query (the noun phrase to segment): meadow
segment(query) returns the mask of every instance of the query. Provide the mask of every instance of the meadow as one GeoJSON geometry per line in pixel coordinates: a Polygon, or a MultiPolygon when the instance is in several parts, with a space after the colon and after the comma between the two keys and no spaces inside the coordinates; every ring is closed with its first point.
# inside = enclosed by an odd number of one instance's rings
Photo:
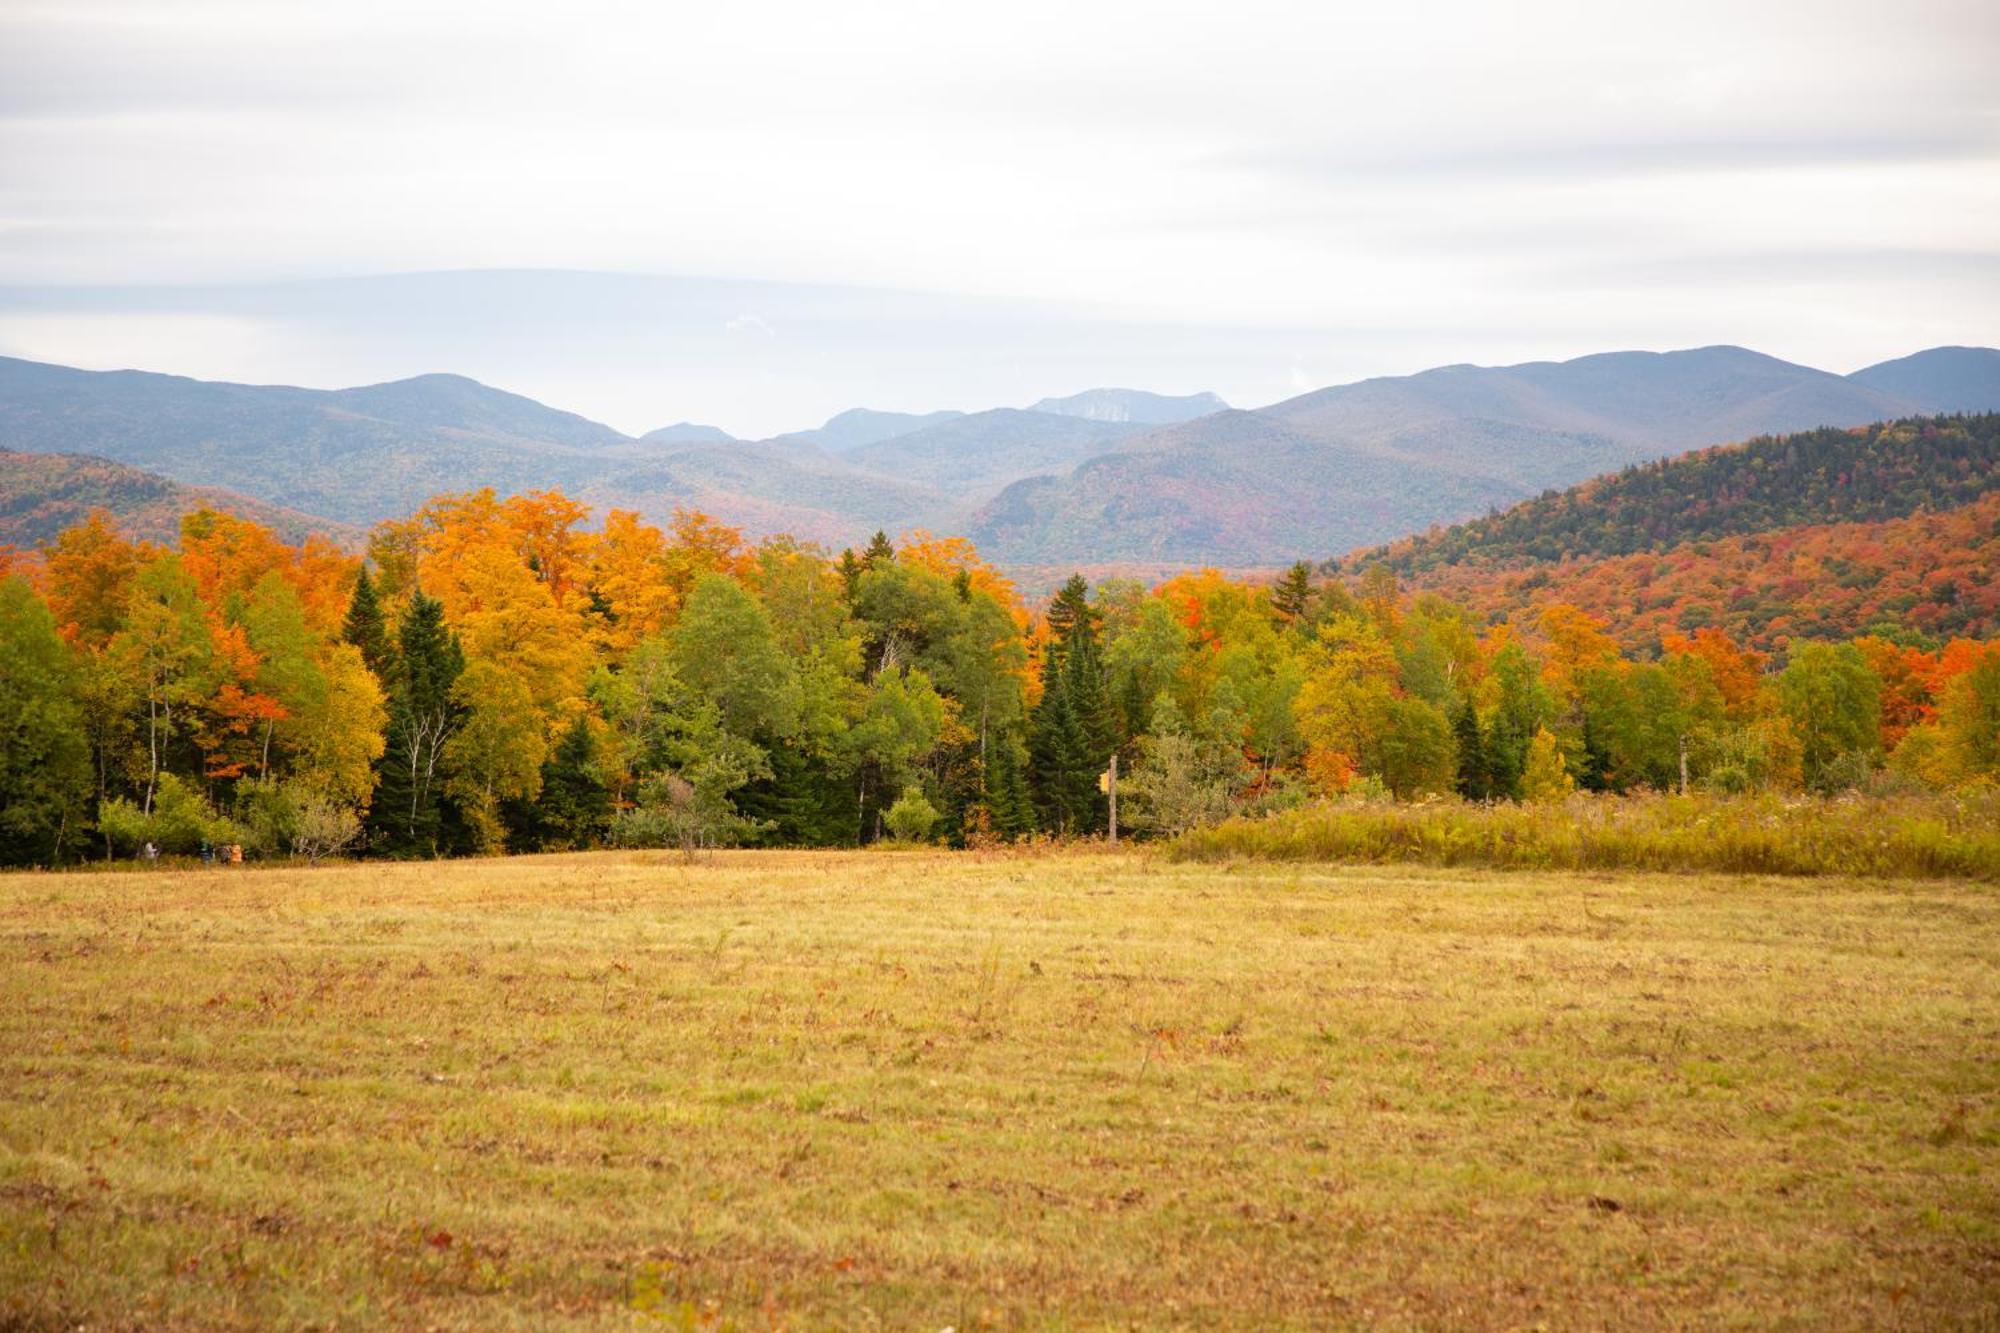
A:
{"type": "Polygon", "coordinates": [[[1975,881],[1353,866],[1094,852],[874,852],[730,852],[690,865],[664,853],[0,876],[0,1328],[400,1328],[1785,1327],[1992,1327],[2000,1288],[2000,898],[1975,881]]]}

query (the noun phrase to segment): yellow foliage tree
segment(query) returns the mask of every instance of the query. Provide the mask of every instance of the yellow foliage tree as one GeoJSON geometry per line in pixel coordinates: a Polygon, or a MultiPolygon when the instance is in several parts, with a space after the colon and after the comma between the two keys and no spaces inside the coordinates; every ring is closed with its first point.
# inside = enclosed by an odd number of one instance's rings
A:
{"type": "Polygon", "coordinates": [[[1575,790],[1575,781],[1568,771],[1556,737],[1544,726],[1538,729],[1530,743],[1521,782],[1522,800],[1531,804],[1555,803],[1565,799],[1575,790]]]}

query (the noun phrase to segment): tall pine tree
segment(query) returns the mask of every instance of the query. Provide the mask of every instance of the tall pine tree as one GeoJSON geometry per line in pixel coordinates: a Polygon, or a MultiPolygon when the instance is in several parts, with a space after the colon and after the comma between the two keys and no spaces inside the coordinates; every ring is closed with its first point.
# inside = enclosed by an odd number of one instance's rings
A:
{"type": "Polygon", "coordinates": [[[364,564],[359,573],[343,625],[342,638],[359,649],[364,662],[386,689],[390,688],[395,678],[394,651],[387,633],[385,621],[374,585],[364,564]]]}
{"type": "Polygon", "coordinates": [[[513,843],[528,850],[589,848],[601,842],[609,827],[612,811],[610,792],[597,770],[594,740],[586,716],[578,715],[542,764],[539,796],[506,803],[505,815],[513,843]]]}
{"type": "Polygon", "coordinates": [[[1467,800],[1485,801],[1494,795],[1491,767],[1484,736],[1476,710],[1469,699],[1464,699],[1451,720],[1457,749],[1458,766],[1455,787],[1459,795],[1467,800]]]}
{"type": "Polygon", "coordinates": [[[1292,565],[1273,588],[1271,594],[1271,606],[1287,623],[1295,627],[1305,628],[1314,593],[1311,563],[1302,560],[1292,565]]]}
{"type": "Polygon", "coordinates": [[[1089,605],[1087,583],[1075,574],[1053,598],[1047,616],[1051,637],[1044,654],[1041,698],[1030,721],[1029,758],[1036,803],[1045,827],[1060,834],[1089,834],[1101,826],[1103,801],[1096,784],[1118,742],[1118,716],[1107,686],[1097,638],[1098,613],[1089,605]]]}
{"type": "Polygon", "coordinates": [[[405,857],[437,855],[448,849],[452,820],[444,795],[444,751],[463,720],[464,708],[453,698],[453,688],[464,669],[464,657],[456,636],[445,628],[442,603],[417,590],[399,628],[400,667],[392,696],[381,772],[368,822],[370,848],[386,854],[405,857]]]}

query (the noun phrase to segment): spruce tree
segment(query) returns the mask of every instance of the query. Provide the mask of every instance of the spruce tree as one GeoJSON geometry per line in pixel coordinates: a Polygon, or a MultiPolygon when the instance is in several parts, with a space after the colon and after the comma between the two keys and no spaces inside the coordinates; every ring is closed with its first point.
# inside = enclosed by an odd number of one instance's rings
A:
{"type": "Polygon", "coordinates": [[[1312,567],[1310,563],[1302,560],[1292,565],[1271,592],[1271,606],[1285,621],[1294,626],[1304,627],[1313,596],[1312,567]]]}
{"type": "Polygon", "coordinates": [[[989,754],[983,780],[984,799],[992,819],[994,831],[1011,839],[1032,833],[1036,826],[1035,808],[1014,743],[1010,741],[994,745],[989,754]]]}
{"type": "Polygon", "coordinates": [[[1073,574],[1052,599],[1045,617],[1051,633],[1049,652],[1059,663],[1073,647],[1083,644],[1095,645],[1099,618],[1098,613],[1089,605],[1087,584],[1080,574],[1073,574]]]}
{"type": "Polygon", "coordinates": [[[400,665],[390,706],[385,751],[380,762],[380,776],[368,821],[370,847],[396,856],[435,856],[454,841],[455,815],[443,797],[445,747],[462,721],[463,709],[451,693],[465,665],[458,639],[444,625],[442,603],[418,591],[413,598],[399,630],[400,665]]]}
{"type": "Polygon", "coordinates": [[[342,636],[344,641],[358,648],[367,667],[387,689],[394,681],[394,654],[375,588],[364,564],[359,573],[343,625],[342,636]]]}
{"type": "Polygon", "coordinates": [[[851,548],[844,548],[841,553],[836,569],[842,581],[845,601],[850,608],[854,605],[858,595],[860,578],[865,568],[851,548]]]}
{"type": "Polygon", "coordinates": [[[1102,800],[1096,783],[1119,740],[1119,718],[1107,686],[1097,640],[1098,612],[1089,605],[1087,583],[1074,574],[1052,600],[1047,617],[1052,636],[1045,651],[1042,672],[1043,693],[1031,719],[1029,743],[1032,786],[1044,826],[1063,834],[1087,834],[1100,825],[1102,800]]]}
{"type": "Polygon", "coordinates": [[[1610,789],[1611,763],[1609,753],[1597,728],[1586,712],[1582,725],[1582,745],[1583,751],[1581,769],[1576,779],[1579,786],[1586,791],[1601,792],[1610,789]]]}
{"type": "Polygon", "coordinates": [[[864,569],[873,569],[885,566],[894,560],[894,549],[883,531],[878,530],[871,539],[861,556],[861,563],[864,569]]]}
{"type": "Polygon", "coordinates": [[[1485,741],[1477,713],[1468,698],[1462,701],[1453,718],[1453,729],[1458,755],[1458,766],[1455,788],[1459,795],[1467,800],[1482,801],[1494,795],[1491,769],[1485,741]]]}
{"type": "Polygon", "coordinates": [[[608,829],[611,815],[610,792],[597,771],[592,734],[585,717],[578,716],[546,759],[541,770],[541,793],[533,814],[539,844],[581,848],[597,845],[608,829]]]}
{"type": "Polygon", "coordinates": [[[1047,830],[1064,835],[1088,833],[1094,811],[1097,769],[1090,760],[1091,746],[1068,695],[1065,675],[1053,673],[1035,712],[1030,740],[1030,758],[1041,821],[1047,830]]]}

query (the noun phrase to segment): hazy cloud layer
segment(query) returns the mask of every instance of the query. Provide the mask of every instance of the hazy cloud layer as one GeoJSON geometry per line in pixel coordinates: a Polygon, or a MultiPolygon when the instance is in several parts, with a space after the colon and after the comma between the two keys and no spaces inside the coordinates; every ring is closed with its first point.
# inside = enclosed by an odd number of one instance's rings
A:
{"type": "MultiPolygon", "coordinates": [[[[0,14],[0,350],[101,364],[143,354],[167,369],[332,382],[432,369],[521,376],[603,395],[565,403],[634,426],[694,416],[747,432],[790,427],[852,400],[906,408],[1026,400],[1114,379],[1257,402],[1317,382],[1432,364],[1733,340],[1840,370],[1933,342],[2000,342],[2000,7],[1985,2],[1416,5],[1022,3],[998,9],[918,4],[297,3],[292,0],[17,0],[0,14]],[[651,314],[574,312],[565,342],[464,317],[416,322],[435,342],[359,308],[334,319],[331,277],[487,268],[675,274],[770,283],[786,308],[717,307],[698,369],[658,364],[695,346],[676,321],[655,330],[661,287],[633,299],[651,314]],[[868,374],[847,398],[828,403],[817,368],[858,362],[868,374]],[[848,340],[790,303],[843,320],[876,313],[848,340]],[[949,320],[949,333],[896,333],[894,317],[949,320]],[[933,346],[981,363],[940,370],[933,346]],[[606,359],[578,365],[578,339],[606,359]]],[[[505,320],[535,308],[518,280],[493,284],[505,320]]]]}

